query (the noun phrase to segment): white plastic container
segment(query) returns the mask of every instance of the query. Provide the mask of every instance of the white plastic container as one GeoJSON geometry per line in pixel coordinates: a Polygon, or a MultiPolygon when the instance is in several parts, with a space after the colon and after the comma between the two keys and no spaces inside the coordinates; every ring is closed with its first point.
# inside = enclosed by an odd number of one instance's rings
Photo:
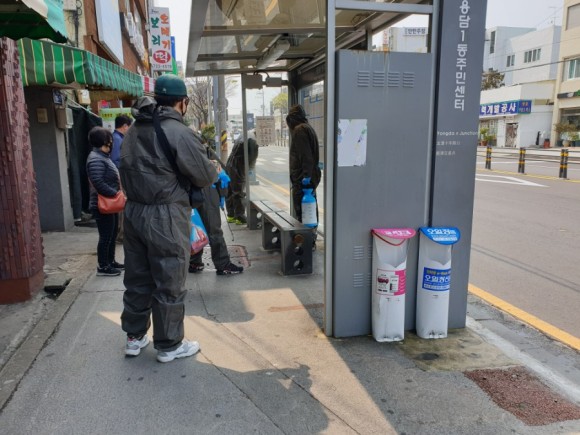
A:
{"type": "Polygon", "coordinates": [[[452,246],[459,241],[460,237],[459,229],[452,227],[421,227],[420,232],[419,257],[418,262],[417,287],[416,332],[420,338],[447,338],[448,326],[449,299],[451,280],[451,268],[452,246]]]}
{"type": "Polygon", "coordinates": [[[379,342],[388,342],[404,340],[405,312],[406,271],[408,240],[416,235],[416,230],[408,228],[399,228],[397,229],[372,229],[373,241],[372,274],[372,329],[375,340],[379,342]]]}

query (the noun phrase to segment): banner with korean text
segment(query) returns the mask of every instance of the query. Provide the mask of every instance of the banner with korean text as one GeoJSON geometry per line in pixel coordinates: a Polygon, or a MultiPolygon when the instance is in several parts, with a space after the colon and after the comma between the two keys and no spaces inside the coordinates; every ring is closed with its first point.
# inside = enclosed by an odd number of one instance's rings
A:
{"type": "Polygon", "coordinates": [[[150,9],[149,20],[150,34],[151,62],[151,69],[154,71],[167,71],[171,72],[173,70],[172,61],[170,22],[169,8],[155,7],[150,9]]]}

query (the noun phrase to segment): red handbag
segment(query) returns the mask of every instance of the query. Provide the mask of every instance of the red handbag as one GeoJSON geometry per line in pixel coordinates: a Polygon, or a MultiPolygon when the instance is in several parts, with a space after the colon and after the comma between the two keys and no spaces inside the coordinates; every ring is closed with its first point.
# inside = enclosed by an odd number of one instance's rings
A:
{"type": "Polygon", "coordinates": [[[106,197],[98,193],[98,209],[101,214],[114,214],[123,211],[126,201],[126,197],[123,191],[120,189],[114,197],[106,197]]]}

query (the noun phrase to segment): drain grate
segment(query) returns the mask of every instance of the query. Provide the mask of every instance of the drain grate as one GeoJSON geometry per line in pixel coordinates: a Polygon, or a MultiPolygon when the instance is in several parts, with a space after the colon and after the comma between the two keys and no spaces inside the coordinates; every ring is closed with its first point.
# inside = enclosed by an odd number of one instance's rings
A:
{"type": "Polygon", "coordinates": [[[53,299],[57,299],[70,283],[71,279],[59,275],[55,277],[50,275],[45,281],[44,291],[47,293],[47,296],[53,299]]]}
{"type": "Polygon", "coordinates": [[[482,390],[486,392],[497,405],[511,413],[526,424],[532,426],[538,426],[563,421],[580,419],[580,408],[552,390],[544,384],[535,376],[521,366],[502,369],[484,369],[465,372],[465,376],[475,382],[482,390]]]}

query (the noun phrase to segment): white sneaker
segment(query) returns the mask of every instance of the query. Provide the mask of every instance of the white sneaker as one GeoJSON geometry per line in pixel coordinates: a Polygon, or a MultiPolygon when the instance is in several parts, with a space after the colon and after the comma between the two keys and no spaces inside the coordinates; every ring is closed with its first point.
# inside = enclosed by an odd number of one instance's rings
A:
{"type": "Polygon", "coordinates": [[[199,343],[195,341],[191,341],[183,340],[181,345],[176,349],[172,351],[158,351],[157,358],[158,361],[164,363],[172,361],[177,358],[182,358],[191,356],[197,353],[200,349],[199,343]]]}
{"type": "Polygon", "coordinates": [[[142,348],[146,347],[150,343],[149,339],[147,335],[143,335],[140,339],[127,337],[127,340],[125,350],[125,356],[138,356],[140,353],[142,348]]]}

